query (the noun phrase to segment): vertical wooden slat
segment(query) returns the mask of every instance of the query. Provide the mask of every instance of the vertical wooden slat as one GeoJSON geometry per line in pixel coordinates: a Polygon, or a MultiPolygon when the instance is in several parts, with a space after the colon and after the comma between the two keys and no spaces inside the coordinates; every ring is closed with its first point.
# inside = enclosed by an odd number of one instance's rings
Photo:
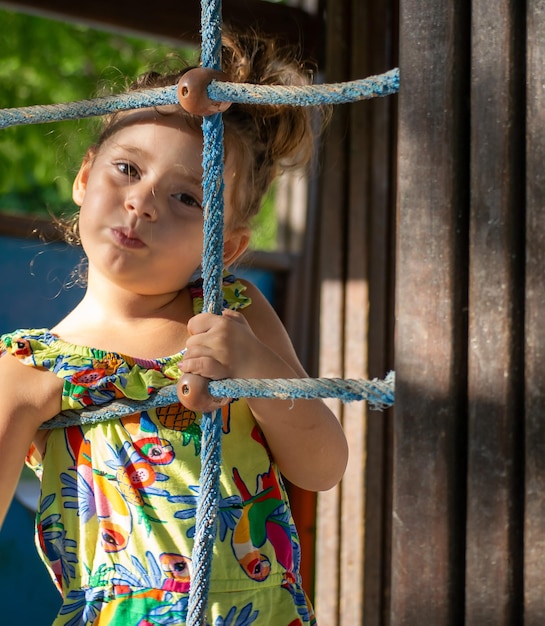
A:
{"type": "MultiPolygon", "coordinates": [[[[368,136],[369,102],[349,105],[342,113],[348,117],[350,131],[345,139],[347,148],[347,225],[345,238],[346,274],[344,289],[344,377],[368,379],[368,320],[369,302],[368,279],[368,207],[367,197],[369,182],[368,151],[362,149],[368,136]]],[[[350,403],[343,407],[343,425],[350,447],[349,463],[342,483],[341,502],[340,601],[339,626],[350,626],[363,623],[364,587],[366,471],[366,451],[367,411],[364,403],[350,403]]],[[[365,22],[361,21],[361,4],[355,5],[351,2],[347,21],[350,38],[350,66],[346,79],[362,76],[365,60],[365,22]]]]}
{"type": "Polygon", "coordinates": [[[458,626],[463,623],[464,529],[465,496],[464,483],[466,330],[464,317],[466,269],[465,229],[468,181],[468,132],[465,105],[467,98],[467,60],[463,38],[466,3],[456,0],[404,0],[400,6],[400,65],[402,73],[399,101],[398,212],[396,292],[396,387],[392,551],[392,580],[390,620],[392,624],[458,626]]]}
{"type": "MultiPolygon", "coordinates": [[[[394,168],[396,115],[397,97],[392,97],[369,101],[370,118],[366,134],[360,138],[354,149],[366,155],[369,172],[369,188],[366,197],[366,209],[368,224],[368,237],[364,244],[367,250],[369,291],[368,376],[382,378],[393,366],[393,311],[395,208],[396,178],[394,168]]],[[[370,411],[367,416],[365,450],[365,501],[364,598],[363,625],[368,626],[385,626],[389,578],[391,519],[391,480],[392,412],[370,411]]],[[[359,2],[355,0],[353,21],[366,26],[358,38],[364,41],[365,51],[353,54],[354,75],[373,75],[398,65],[397,50],[397,0],[381,3],[359,2]]]]}
{"type": "MultiPolygon", "coordinates": [[[[380,355],[372,355],[374,366],[383,368],[379,376],[384,376],[392,330],[393,311],[391,307],[391,248],[390,243],[393,215],[391,186],[392,150],[390,139],[391,110],[386,103],[375,100],[336,108],[325,148],[326,158],[323,169],[324,182],[321,254],[328,268],[322,272],[322,333],[321,338],[322,372],[334,376],[337,353],[340,348],[341,362],[340,372],[344,377],[369,378],[369,332],[380,355]],[[372,308],[375,317],[374,329],[370,329],[369,317],[372,308]],[[371,271],[376,293],[370,294],[369,289],[371,271]],[[341,269],[337,277],[332,280],[332,267],[341,269]],[[376,304],[374,309],[370,303],[374,296],[376,304]],[[334,348],[332,342],[342,342],[334,348]]],[[[316,596],[318,621],[330,625],[379,624],[384,610],[383,577],[387,526],[385,519],[386,438],[388,431],[384,415],[374,415],[372,432],[367,431],[369,420],[365,403],[355,403],[339,407],[350,448],[349,464],[339,493],[319,494],[317,550],[322,550],[321,535],[331,542],[330,532],[337,532],[338,550],[334,569],[318,554],[318,582],[316,596]],[[330,587],[332,570],[338,577],[337,591],[330,587]],[[325,598],[330,600],[324,610],[325,598]]],[[[385,28],[390,6],[375,12],[358,0],[328,3],[326,15],[328,51],[326,82],[358,78],[389,69],[393,65],[381,56],[378,63],[370,41],[377,28],[385,28]]],[[[386,43],[391,32],[383,32],[380,44],[391,55],[391,44],[386,43]]]]}
{"type": "MultiPolygon", "coordinates": [[[[365,501],[366,453],[365,449],[367,412],[364,403],[349,403],[343,409],[343,425],[350,447],[349,462],[342,483],[341,518],[340,587],[340,626],[350,626],[363,623],[364,580],[365,501]]],[[[345,360],[344,377],[349,378],[367,378],[367,314],[368,290],[366,280],[353,274],[365,266],[362,256],[355,254],[353,239],[349,244],[350,249],[349,272],[345,293],[346,313],[344,324],[347,340],[345,344],[345,360]]],[[[350,214],[350,239],[359,238],[365,228],[360,215],[350,214]]]]}
{"type": "MultiPolygon", "coordinates": [[[[347,182],[347,167],[345,143],[347,120],[341,108],[336,108],[325,141],[321,196],[318,287],[321,295],[320,308],[320,376],[343,376],[344,306],[344,253],[345,217],[343,208],[346,204],[347,182]]],[[[317,617],[320,623],[334,625],[338,624],[339,606],[339,585],[340,571],[339,556],[341,531],[340,518],[340,488],[337,487],[327,492],[319,494],[317,506],[317,532],[316,555],[317,565],[315,595],[317,617]]],[[[330,82],[345,76],[348,59],[348,4],[347,0],[328,0],[327,5],[326,36],[326,80],[330,82]]],[[[337,401],[329,401],[332,408],[342,420],[342,406],[337,401]]]]}
{"type": "Polygon", "coordinates": [[[522,518],[519,478],[521,469],[521,417],[523,413],[523,336],[522,317],[524,294],[524,250],[523,189],[522,168],[524,163],[522,114],[524,101],[519,90],[522,68],[518,60],[518,36],[524,35],[518,13],[522,6],[517,0],[474,0],[472,4],[471,169],[468,395],[469,402],[468,451],[468,489],[466,571],[466,625],[473,626],[488,624],[510,626],[521,621],[520,522],[522,518]]]}
{"type": "MultiPolygon", "coordinates": [[[[369,257],[370,309],[369,364],[371,376],[382,377],[392,365],[393,348],[394,270],[396,173],[395,168],[397,113],[397,96],[377,99],[370,102],[372,117],[368,135],[362,142],[360,149],[365,146],[369,155],[370,178],[369,199],[369,257]]],[[[364,23],[368,24],[366,33],[367,61],[362,75],[379,74],[389,68],[398,66],[397,40],[398,36],[398,1],[394,0],[387,3],[361,3],[366,7],[364,23]]]]}
{"type": "Polygon", "coordinates": [[[545,377],[543,371],[545,360],[545,290],[544,286],[545,268],[545,94],[543,87],[543,69],[545,65],[545,0],[528,0],[527,5],[527,139],[526,156],[527,166],[526,185],[527,201],[526,216],[527,220],[525,325],[526,329],[525,356],[526,428],[525,545],[524,556],[525,570],[525,626],[540,626],[545,623],[545,394],[545,377]]]}

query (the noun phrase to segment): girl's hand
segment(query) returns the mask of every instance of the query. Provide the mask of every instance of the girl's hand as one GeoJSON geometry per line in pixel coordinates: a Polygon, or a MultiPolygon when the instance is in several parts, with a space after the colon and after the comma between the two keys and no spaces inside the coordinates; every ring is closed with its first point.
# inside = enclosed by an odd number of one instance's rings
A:
{"type": "Polygon", "coordinates": [[[281,376],[287,365],[267,346],[258,339],[244,316],[240,313],[230,310],[224,310],[221,315],[202,313],[190,319],[187,328],[189,335],[183,360],[180,364],[182,372],[196,374],[209,379],[217,380],[225,378],[256,378],[273,376],[275,371],[281,376]]]}
{"type": "Polygon", "coordinates": [[[179,365],[184,374],[178,382],[178,394],[182,403],[191,410],[202,412],[211,412],[230,402],[230,398],[214,398],[208,391],[208,379],[217,380],[227,378],[264,378],[290,376],[296,375],[273,351],[257,338],[244,316],[240,313],[225,309],[221,315],[202,313],[190,319],[187,329],[189,334],[183,360],[179,365]]]}

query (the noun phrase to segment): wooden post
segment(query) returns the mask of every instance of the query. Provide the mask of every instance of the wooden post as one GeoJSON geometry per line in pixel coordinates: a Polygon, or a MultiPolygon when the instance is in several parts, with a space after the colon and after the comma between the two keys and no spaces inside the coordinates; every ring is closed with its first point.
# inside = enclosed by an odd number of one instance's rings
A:
{"type": "MultiPolygon", "coordinates": [[[[395,229],[397,96],[368,101],[353,108],[351,177],[355,182],[362,179],[362,168],[366,168],[367,188],[360,186],[362,197],[358,202],[354,193],[354,207],[363,213],[366,226],[366,238],[359,243],[366,256],[366,281],[369,300],[367,318],[367,378],[384,377],[393,367],[394,305],[394,259],[395,229]]],[[[363,625],[368,626],[380,626],[384,624],[389,596],[391,533],[392,424],[393,412],[366,411],[365,416],[364,472],[365,478],[363,580],[363,625]]],[[[352,72],[354,77],[378,74],[397,65],[398,13],[396,1],[377,3],[353,1],[353,37],[352,72]]]]}
{"type": "Polygon", "coordinates": [[[469,131],[466,107],[468,73],[466,31],[467,8],[462,0],[405,0],[401,5],[400,67],[402,74],[399,107],[397,275],[396,300],[396,387],[393,504],[391,625],[424,625],[459,626],[463,619],[465,497],[466,371],[466,335],[468,159],[469,131]]]}
{"type": "Polygon", "coordinates": [[[524,584],[524,622],[526,626],[540,626],[545,623],[545,419],[545,377],[543,371],[545,360],[545,326],[544,322],[545,300],[545,167],[545,93],[543,89],[543,69],[545,65],[545,0],[527,0],[527,67],[526,194],[526,239],[525,358],[525,398],[526,414],[525,461],[524,584]]]}
{"type": "Polygon", "coordinates": [[[516,0],[499,0],[493,3],[482,0],[474,0],[472,5],[471,76],[471,200],[469,268],[468,436],[466,570],[466,625],[473,626],[488,624],[512,626],[522,614],[522,482],[524,391],[523,379],[524,235],[524,97],[524,78],[521,54],[524,48],[524,6],[516,0]]]}
{"type": "MultiPolygon", "coordinates": [[[[320,376],[343,376],[344,309],[344,263],[347,184],[347,159],[345,139],[348,128],[348,121],[341,108],[335,110],[325,141],[320,206],[319,273],[317,287],[320,291],[320,376]]],[[[335,626],[338,622],[340,598],[340,550],[342,530],[340,516],[340,486],[319,495],[317,507],[316,578],[315,600],[317,616],[321,623],[335,626]]],[[[328,2],[328,18],[326,24],[326,60],[327,80],[346,76],[348,61],[348,38],[347,33],[349,17],[347,0],[328,2]]],[[[342,405],[336,401],[331,401],[330,405],[342,421],[342,405]]]]}

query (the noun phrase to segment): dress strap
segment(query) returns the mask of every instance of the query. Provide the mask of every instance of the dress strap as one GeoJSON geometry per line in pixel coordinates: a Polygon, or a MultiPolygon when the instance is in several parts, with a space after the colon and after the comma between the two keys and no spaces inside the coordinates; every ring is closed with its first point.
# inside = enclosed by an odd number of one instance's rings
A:
{"type": "MultiPolygon", "coordinates": [[[[251,298],[243,294],[246,287],[239,279],[229,272],[225,271],[223,275],[223,282],[222,286],[223,296],[223,308],[227,308],[233,310],[237,310],[245,308],[251,304],[251,298]]],[[[194,314],[202,313],[203,307],[203,280],[200,276],[196,281],[192,282],[188,286],[193,303],[193,310],[194,314]]]]}

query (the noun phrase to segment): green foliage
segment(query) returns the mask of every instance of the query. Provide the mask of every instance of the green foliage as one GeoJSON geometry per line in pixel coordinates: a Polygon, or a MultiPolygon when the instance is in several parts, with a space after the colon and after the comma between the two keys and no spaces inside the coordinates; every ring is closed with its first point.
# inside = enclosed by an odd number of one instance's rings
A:
{"type": "Polygon", "coordinates": [[[252,225],[252,233],[250,243],[250,247],[255,250],[261,250],[272,251],[277,248],[277,223],[275,201],[275,188],[273,186],[265,197],[259,213],[254,219],[252,225]]]}
{"type": "MultiPolygon", "coordinates": [[[[0,108],[73,101],[97,96],[102,86],[123,87],[126,82],[174,52],[184,58],[196,56],[194,51],[163,45],[155,41],[124,36],[76,25],[8,11],[0,11],[0,31],[3,43],[0,49],[0,108]]],[[[85,151],[95,138],[96,120],[80,120],[9,128],[0,132],[0,210],[43,215],[63,213],[72,209],[71,184],[85,151]]]]}

